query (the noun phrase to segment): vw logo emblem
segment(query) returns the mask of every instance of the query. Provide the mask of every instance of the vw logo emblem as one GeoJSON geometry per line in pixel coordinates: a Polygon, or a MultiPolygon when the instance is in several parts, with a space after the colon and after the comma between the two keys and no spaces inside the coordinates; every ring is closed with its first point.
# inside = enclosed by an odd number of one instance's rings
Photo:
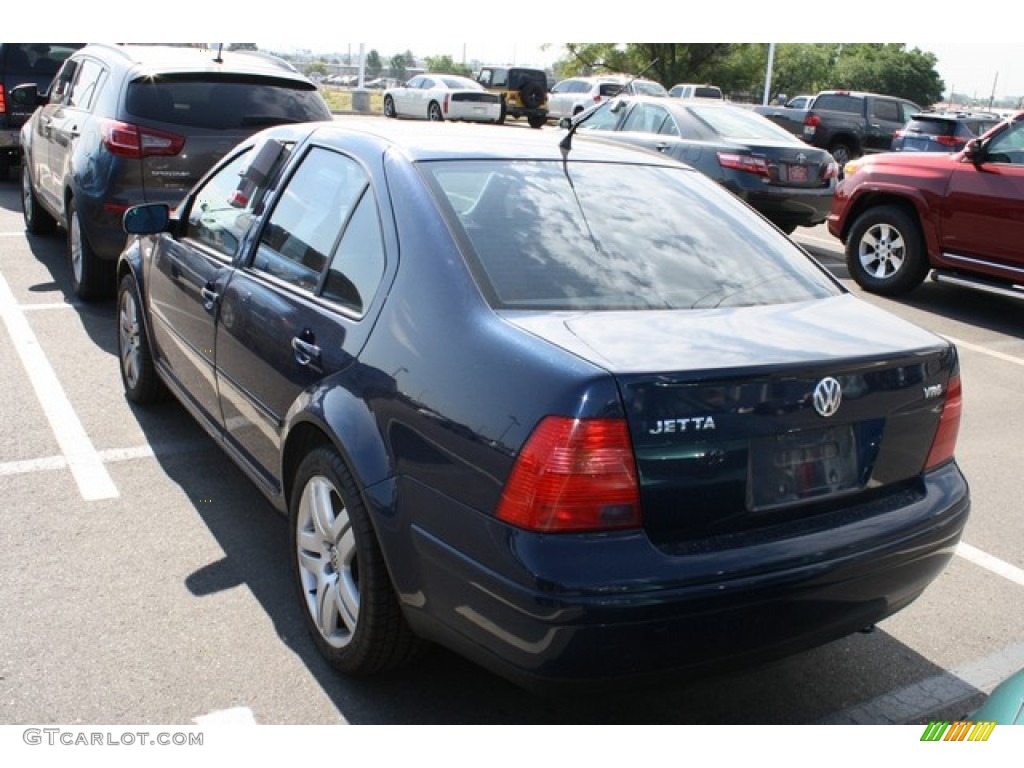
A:
{"type": "Polygon", "coordinates": [[[814,389],[813,398],[814,407],[818,414],[825,418],[833,416],[839,408],[842,398],[841,384],[835,378],[826,377],[819,382],[814,389]]]}
{"type": "Polygon", "coordinates": [[[807,156],[803,153],[801,152],[797,154],[796,159],[798,163],[802,164],[806,162],[807,156]]]}

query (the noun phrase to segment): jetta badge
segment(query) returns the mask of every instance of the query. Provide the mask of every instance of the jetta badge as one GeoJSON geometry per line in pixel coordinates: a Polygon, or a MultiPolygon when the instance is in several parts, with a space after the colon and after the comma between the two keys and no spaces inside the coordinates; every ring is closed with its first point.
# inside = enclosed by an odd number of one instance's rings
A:
{"type": "Polygon", "coordinates": [[[833,416],[839,408],[842,398],[841,384],[835,378],[826,377],[819,382],[814,389],[813,398],[814,407],[818,414],[825,418],[833,416]]]}

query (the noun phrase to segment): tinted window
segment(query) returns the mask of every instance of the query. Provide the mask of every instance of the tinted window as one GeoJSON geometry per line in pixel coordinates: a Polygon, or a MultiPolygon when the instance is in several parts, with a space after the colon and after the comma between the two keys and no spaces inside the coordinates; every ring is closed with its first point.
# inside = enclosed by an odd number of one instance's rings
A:
{"type": "Polygon", "coordinates": [[[466,257],[486,296],[498,308],[590,310],[615,309],[676,309],[784,303],[837,294],[840,290],[787,239],[770,227],[738,200],[706,177],[686,168],[622,165],[612,169],[605,164],[540,162],[478,162],[424,164],[440,199],[450,200],[449,215],[458,223],[472,247],[466,257]]]}
{"type": "Polygon", "coordinates": [[[103,68],[96,62],[90,59],[83,59],[68,99],[68,105],[85,110],[90,109],[100,86],[104,73],[103,68]]]}
{"type": "Polygon", "coordinates": [[[861,114],[863,110],[861,98],[840,94],[824,94],[818,96],[813,105],[813,109],[840,111],[861,114]]]}
{"type": "Polygon", "coordinates": [[[894,122],[903,122],[899,104],[893,101],[881,100],[875,99],[873,107],[873,115],[879,119],[894,122]]]}
{"type": "Polygon", "coordinates": [[[81,44],[54,43],[3,43],[3,50],[5,68],[12,72],[42,76],[49,80],[55,75],[63,62],[76,50],[81,47],[81,44]]]}
{"type": "Polygon", "coordinates": [[[917,118],[910,121],[905,129],[906,131],[934,136],[953,135],[955,132],[956,123],[951,120],[939,119],[917,118]]]}
{"type": "Polygon", "coordinates": [[[322,295],[327,298],[362,314],[372,299],[384,271],[384,253],[380,222],[373,197],[367,188],[360,200],[346,227],[327,274],[322,295]]]}
{"type": "Polygon", "coordinates": [[[694,105],[688,107],[690,112],[710,127],[720,136],[737,140],[762,140],[767,139],[789,143],[800,141],[787,131],[769,120],[755,113],[739,108],[717,108],[694,105]]]}
{"type": "Polygon", "coordinates": [[[218,129],[255,127],[283,122],[313,121],[330,119],[330,114],[315,90],[304,89],[285,82],[261,79],[240,81],[236,80],[200,79],[189,77],[134,81],[129,85],[125,105],[126,111],[135,117],[172,124],[218,129]]]}
{"type": "Polygon", "coordinates": [[[297,170],[288,181],[263,230],[258,253],[253,263],[253,267],[306,290],[314,292],[345,223],[366,186],[366,175],[355,162],[341,155],[315,147],[305,157],[297,170]]]}
{"type": "Polygon", "coordinates": [[[603,97],[612,97],[622,92],[624,86],[620,83],[602,83],[600,86],[600,95],[603,97]]]}
{"type": "Polygon", "coordinates": [[[234,256],[251,221],[250,201],[238,196],[240,173],[251,155],[251,151],[241,154],[232,160],[215,175],[209,179],[197,193],[189,213],[186,236],[204,244],[229,260],[234,256]]]}
{"type": "Polygon", "coordinates": [[[77,61],[69,59],[61,66],[58,74],[51,83],[49,94],[49,103],[54,104],[62,104],[69,91],[79,65],[77,61]]]}

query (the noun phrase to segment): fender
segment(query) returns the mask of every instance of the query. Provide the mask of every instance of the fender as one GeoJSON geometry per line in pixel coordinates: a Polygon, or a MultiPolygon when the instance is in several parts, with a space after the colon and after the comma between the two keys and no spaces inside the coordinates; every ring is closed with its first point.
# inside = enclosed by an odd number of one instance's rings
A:
{"type": "Polygon", "coordinates": [[[851,226],[865,209],[875,206],[893,202],[911,205],[920,224],[926,247],[930,260],[939,255],[939,222],[935,219],[936,208],[927,200],[934,195],[930,190],[908,186],[904,183],[897,183],[884,180],[875,180],[860,184],[847,205],[840,239],[845,244],[848,238],[851,226]]]}
{"type": "MultiPolygon", "coordinates": [[[[280,472],[285,511],[290,503],[291,479],[305,455],[312,446],[326,442],[330,443],[344,460],[361,492],[393,476],[393,467],[380,434],[376,419],[363,400],[341,382],[352,378],[362,366],[356,363],[300,394],[288,410],[284,422],[280,472]]],[[[367,503],[369,510],[375,506],[367,503]]]]}

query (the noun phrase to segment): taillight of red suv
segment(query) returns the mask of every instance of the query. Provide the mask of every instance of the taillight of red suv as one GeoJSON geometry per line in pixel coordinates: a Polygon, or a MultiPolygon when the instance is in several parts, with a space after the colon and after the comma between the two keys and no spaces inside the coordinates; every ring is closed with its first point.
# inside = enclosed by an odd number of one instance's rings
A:
{"type": "Polygon", "coordinates": [[[114,155],[131,158],[141,158],[149,156],[173,156],[178,154],[185,145],[185,137],[172,133],[114,120],[105,120],[102,125],[103,145],[114,155]]]}

